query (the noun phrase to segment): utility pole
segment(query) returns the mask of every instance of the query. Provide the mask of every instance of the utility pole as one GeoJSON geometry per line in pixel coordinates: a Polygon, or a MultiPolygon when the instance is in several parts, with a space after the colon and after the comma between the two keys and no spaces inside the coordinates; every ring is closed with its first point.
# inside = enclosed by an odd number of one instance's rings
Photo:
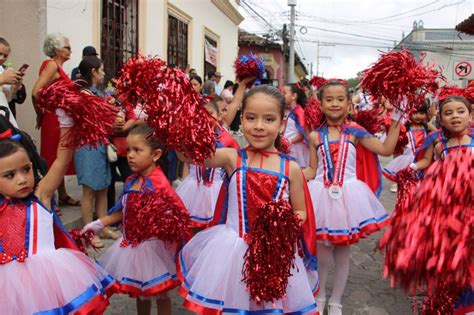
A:
{"type": "Polygon", "coordinates": [[[331,57],[329,56],[320,56],[320,46],[335,46],[334,44],[320,43],[318,40],[317,42],[317,48],[316,65],[316,76],[319,76],[319,71],[320,59],[331,59],[331,57]]]}
{"type": "Polygon", "coordinates": [[[294,76],[295,68],[295,42],[294,44],[295,38],[295,8],[297,0],[288,0],[288,7],[289,5],[291,9],[290,26],[290,42],[289,63],[288,68],[287,83],[295,83],[295,74],[294,76]]]}

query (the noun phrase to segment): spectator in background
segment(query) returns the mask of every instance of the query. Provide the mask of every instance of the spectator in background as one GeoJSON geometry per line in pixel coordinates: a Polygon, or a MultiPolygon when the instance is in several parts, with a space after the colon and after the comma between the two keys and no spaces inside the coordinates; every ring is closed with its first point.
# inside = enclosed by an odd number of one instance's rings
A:
{"type": "MultiPolygon", "coordinates": [[[[95,48],[92,46],[87,46],[83,48],[82,55],[83,60],[85,56],[93,56],[97,57],[98,55],[95,48]]],[[[76,67],[72,70],[71,75],[71,79],[74,81],[78,79],[79,79],[80,76],[79,67],[76,67]]]]}
{"type": "Polygon", "coordinates": [[[188,74],[189,78],[191,78],[195,76],[198,76],[196,69],[192,68],[193,69],[190,69],[188,74]]]}
{"type": "MultiPolygon", "coordinates": [[[[71,48],[69,39],[58,33],[47,35],[43,47],[43,51],[49,58],[43,61],[39,71],[39,76],[32,90],[33,103],[37,116],[37,128],[41,128],[41,142],[40,151],[41,155],[47,162],[50,168],[56,158],[57,150],[60,138],[59,123],[56,114],[52,113],[42,113],[41,109],[37,108],[36,101],[40,89],[50,84],[57,79],[66,80],[71,80],[64,71],[62,67],[64,63],[70,59],[71,53],[71,48]]],[[[80,202],[74,199],[67,194],[64,179],[58,189],[59,196],[58,201],[60,205],[80,206],[80,202]]],[[[75,171],[72,160],[65,175],[74,175],[75,171]]]]}
{"type": "Polygon", "coordinates": [[[190,81],[193,87],[196,92],[201,93],[202,87],[202,80],[200,76],[196,75],[190,78],[190,81]]]}
{"type": "Polygon", "coordinates": [[[222,88],[217,84],[220,82],[222,76],[219,72],[209,71],[208,74],[208,79],[204,84],[202,91],[203,95],[206,96],[213,96],[218,95],[222,92],[222,88]]]}
{"type": "Polygon", "coordinates": [[[16,127],[18,127],[15,117],[16,117],[16,112],[12,112],[8,104],[17,97],[18,92],[24,91],[23,95],[20,95],[20,99],[24,95],[26,98],[26,93],[24,89],[24,85],[22,83],[22,78],[25,72],[20,72],[13,69],[6,69],[5,65],[4,65],[11,51],[10,45],[6,39],[0,37],[0,106],[2,106],[1,111],[5,113],[11,123],[16,127]]]}
{"type": "Polygon", "coordinates": [[[232,81],[228,80],[227,80],[224,85],[224,88],[221,94],[220,95],[225,101],[227,103],[231,103],[233,98],[233,88],[234,84],[232,81]]]}

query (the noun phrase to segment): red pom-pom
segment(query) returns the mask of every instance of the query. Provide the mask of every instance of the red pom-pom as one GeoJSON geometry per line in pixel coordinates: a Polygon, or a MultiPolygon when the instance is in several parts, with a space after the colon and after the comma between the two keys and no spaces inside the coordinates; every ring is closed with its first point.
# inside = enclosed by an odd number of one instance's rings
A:
{"type": "Polygon", "coordinates": [[[135,246],[144,241],[155,238],[170,243],[179,243],[189,238],[190,232],[190,222],[189,214],[184,205],[177,195],[172,192],[163,190],[159,193],[151,192],[145,192],[141,194],[130,194],[128,198],[127,207],[127,226],[125,231],[128,244],[135,246]]]}
{"type": "Polygon", "coordinates": [[[278,151],[284,154],[289,154],[290,152],[291,143],[290,142],[286,137],[282,136],[280,138],[280,145],[278,149],[278,151]]]}
{"type": "Polygon", "coordinates": [[[80,229],[72,229],[68,231],[68,232],[72,238],[75,242],[79,250],[85,254],[88,255],[87,250],[87,248],[91,248],[95,251],[98,251],[98,249],[92,242],[95,237],[95,235],[93,231],[89,230],[82,234],[80,229]]]}
{"type": "Polygon", "coordinates": [[[423,56],[418,63],[408,49],[404,49],[383,54],[379,59],[371,68],[364,70],[364,74],[361,82],[361,87],[371,95],[377,98],[383,96],[396,108],[404,112],[409,113],[421,106],[425,98],[428,93],[435,93],[439,86],[437,80],[442,78],[440,73],[434,69],[434,66],[423,66],[423,56]]]}
{"type": "Polygon", "coordinates": [[[411,291],[426,288],[428,296],[436,299],[436,292],[446,287],[452,290],[461,290],[473,283],[472,273],[468,270],[474,265],[474,209],[473,205],[474,185],[474,157],[469,150],[452,150],[445,160],[435,162],[427,171],[424,178],[402,206],[398,208],[392,219],[390,228],[384,236],[380,245],[386,250],[385,265],[385,274],[390,276],[393,285],[398,282],[404,288],[411,291]]]}
{"type": "Polygon", "coordinates": [[[315,90],[319,90],[327,81],[323,77],[315,76],[309,81],[310,84],[315,90]]]}
{"type": "Polygon", "coordinates": [[[192,159],[196,164],[200,164],[215,151],[215,132],[209,115],[202,105],[199,94],[195,91],[186,75],[180,70],[176,68],[166,68],[163,61],[157,58],[147,58],[139,54],[137,57],[132,58],[126,63],[118,80],[118,87],[123,98],[135,106],[139,100],[143,106],[145,112],[148,116],[147,124],[152,127],[162,143],[192,159]]]}
{"type": "Polygon", "coordinates": [[[395,207],[395,211],[400,208],[403,209],[403,205],[410,199],[410,196],[413,192],[419,180],[418,176],[416,171],[409,167],[406,167],[398,172],[395,176],[394,180],[397,184],[398,190],[396,202],[395,207]]]}
{"type": "Polygon", "coordinates": [[[250,297],[259,304],[263,302],[272,302],[284,297],[288,283],[288,279],[291,275],[291,269],[294,265],[296,248],[298,239],[301,234],[300,221],[294,212],[288,201],[272,201],[262,206],[258,211],[258,216],[252,227],[252,229],[247,240],[249,245],[244,257],[243,281],[245,282],[250,294],[250,297]]]}
{"type": "Polygon", "coordinates": [[[305,124],[308,126],[311,131],[316,129],[319,128],[322,124],[324,120],[324,118],[319,100],[315,98],[310,98],[304,109],[305,124]]]}
{"type": "Polygon", "coordinates": [[[474,103],[474,88],[472,87],[461,88],[455,85],[446,85],[439,89],[439,90],[437,98],[438,98],[439,103],[442,103],[447,97],[454,96],[462,96],[468,99],[469,102],[474,103]]]}
{"type": "MultiPolygon", "coordinates": [[[[257,79],[262,79],[264,75],[265,71],[265,65],[263,59],[258,57],[252,53],[241,56],[235,61],[234,66],[237,80],[240,81],[248,77],[254,77],[257,79]]],[[[251,87],[251,82],[248,87],[251,87]]]]}
{"type": "Polygon", "coordinates": [[[101,143],[108,143],[108,138],[113,129],[113,125],[115,121],[116,107],[98,96],[81,93],[76,84],[70,80],[58,79],[49,85],[41,89],[38,96],[36,106],[45,112],[55,113],[55,109],[63,109],[74,121],[74,126],[69,130],[65,144],[68,147],[74,149],[79,148],[85,145],[97,146],[101,143]]]}
{"type": "Polygon", "coordinates": [[[373,108],[371,109],[362,111],[358,111],[354,117],[354,121],[368,131],[369,133],[374,134],[383,130],[384,130],[384,117],[380,115],[380,108],[373,108]]]}

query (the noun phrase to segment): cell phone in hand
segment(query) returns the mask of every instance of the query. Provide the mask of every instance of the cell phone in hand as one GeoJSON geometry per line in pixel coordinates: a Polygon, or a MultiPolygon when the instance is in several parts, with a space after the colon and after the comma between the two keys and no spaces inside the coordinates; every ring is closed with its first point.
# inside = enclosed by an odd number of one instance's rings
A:
{"type": "Polygon", "coordinates": [[[22,73],[23,74],[24,74],[26,70],[29,66],[28,64],[23,64],[19,69],[18,71],[22,73]]]}

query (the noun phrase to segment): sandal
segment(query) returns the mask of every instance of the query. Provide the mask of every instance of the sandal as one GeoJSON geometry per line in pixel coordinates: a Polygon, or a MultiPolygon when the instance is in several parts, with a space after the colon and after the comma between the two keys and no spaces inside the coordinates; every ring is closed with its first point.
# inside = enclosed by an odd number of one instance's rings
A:
{"type": "Polygon", "coordinates": [[[59,205],[66,206],[80,206],[81,204],[81,202],[72,198],[71,196],[66,196],[66,198],[61,199],[57,200],[59,201],[59,205]]]}
{"type": "Polygon", "coordinates": [[[342,315],[342,308],[343,308],[342,304],[331,302],[328,303],[329,309],[328,314],[331,315],[342,315]]]}
{"type": "Polygon", "coordinates": [[[111,229],[107,227],[102,230],[102,231],[99,235],[100,238],[103,239],[111,239],[116,240],[121,236],[116,232],[111,230],[111,229]]]}

